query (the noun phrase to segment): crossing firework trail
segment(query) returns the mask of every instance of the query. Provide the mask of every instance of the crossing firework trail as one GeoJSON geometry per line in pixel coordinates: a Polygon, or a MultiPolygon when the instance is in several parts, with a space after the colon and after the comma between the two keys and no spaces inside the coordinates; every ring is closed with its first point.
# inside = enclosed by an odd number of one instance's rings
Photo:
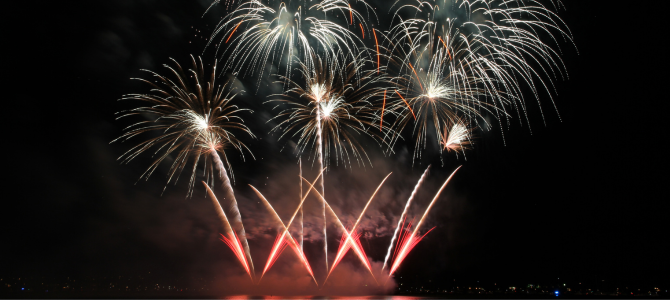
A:
{"type": "MultiPolygon", "coordinates": [[[[282,246],[277,244],[278,243],[286,242],[287,240],[309,273],[312,277],[316,285],[318,285],[313,273],[310,265],[302,251],[301,245],[297,244],[295,240],[291,235],[287,226],[283,222],[277,213],[267,199],[254,187],[251,184],[250,186],[261,200],[262,200],[266,207],[272,214],[276,221],[282,225],[283,229],[281,236],[278,236],[270,256],[261,276],[262,277],[265,273],[272,265],[281,252],[281,250],[277,251],[282,246]]],[[[298,209],[302,210],[302,198],[298,209]]]]}
{"type": "MultiPolygon", "coordinates": [[[[287,224],[285,225],[281,235],[278,239],[279,243],[276,242],[271,253],[270,260],[275,256],[278,249],[281,244],[281,242],[288,233],[288,230],[303,204],[309,193],[314,187],[314,183],[317,182],[322,175],[325,170],[324,168],[319,174],[313,183],[308,183],[310,186],[307,193],[303,197],[300,202],[296,210],[287,224]]],[[[267,270],[270,266],[266,266],[266,268],[261,276],[260,281],[267,270]]],[[[264,198],[262,194],[258,193],[259,197],[264,198]]],[[[257,190],[254,188],[255,192],[257,190]]],[[[305,256],[303,255],[301,258],[305,256]]]]}

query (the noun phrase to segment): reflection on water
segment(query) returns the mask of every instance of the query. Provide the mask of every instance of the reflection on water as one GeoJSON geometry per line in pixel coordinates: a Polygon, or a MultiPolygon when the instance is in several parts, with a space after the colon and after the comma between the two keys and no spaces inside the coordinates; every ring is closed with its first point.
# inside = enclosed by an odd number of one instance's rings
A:
{"type": "Polygon", "coordinates": [[[403,300],[426,299],[430,299],[430,297],[410,296],[391,296],[393,295],[385,296],[376,295],[374,296],[277,296],[267,295],[263,296],[243,295],[236,295],[234,296],[227,296],[220,298],[223,299],[237,300],[266,299],[312,299],[316,300],[345,299],[361,299],[374,300],[378,299],[383,300],[403,300]]]}

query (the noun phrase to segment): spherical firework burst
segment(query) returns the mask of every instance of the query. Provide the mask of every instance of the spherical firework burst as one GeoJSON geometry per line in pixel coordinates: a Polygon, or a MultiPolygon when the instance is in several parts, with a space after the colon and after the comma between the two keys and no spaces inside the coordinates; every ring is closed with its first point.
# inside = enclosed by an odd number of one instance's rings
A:
{"type": "Polygon", "coordinates": [[[298,147],[301,154],[309,146],[314,147],[315,153],[314,159],[320,160],[319,164],[328,165],[332,156],[338,165],[340,161],[345,165],[351,165],[352,156],[359,164],[364,165],[370,161],[364,149],[359,142],[357,136],[367,136],[379,142],[379,134],[374,129],[378,119],[378,108],[372,104],[385,93],[378,85],[384,78],[376,75],[376,70],[366,67],[372,63],[359,57],[342,67],[338,62],[314,56],[312,67],[301,62],[300,67],[303,83],[281,77],[289,83],[289,89],[283,94],[273,96],[279,98],[268,101],[288,106],[272,119],[280,121],[272,130],[282,132],[280,139],[288,135],[298,138],[298,147]],[[356,76],[360,71],[362,76],[356,76]]]}
{"type": "Polygon", "coordinates": [[[229,163],[223,150],[227,147],[232,147],[244,155],[245,150],[251,153],[247,147],[231,132],[236,130],[254,137],[238,113],[248,111],[230,103],[236,95],[230,88],[230,83],[217,84],[215,76],[216,62],[210,73],[206,74],[202,61],[191,56],[193,68],[185,72],[178,62],[171,58],[174,66],[164,65],[169,71],[170,76],[164,76],[150,70],[143,70],[153,75],[154,80],[135,78],[152,86],[151,93],[145,94],[127,94],[120,100],[137,100],[146,104],[138,108],[120,112],[117,119],[138,115],[151,118],[148,120],[142,120],[126,128],[126,132],[114,141],[125,141],[139,135],[148,137],[118,158],[126,164],[144,152],[152,152],[157,157],[141,177],[147,180],[164,160],[173,160],[168,173],[168,185],[172,180],[176,183],[180,174],[192,160],[192,167],[189,185],[189,195],[191,194],[198,166],[203,162],[207,182],[212,186],[216,168],[224,167],[232,174],[229,163]],[[222,163],[219,154],[224,158],[222,163]]]}
{"type": "MultiPolygon", "coordinates": [[[[347,55],[353,58],[356,54],[367,29],[364,17],[345,0],[323,0],[312,4],[305,1],[267,1],[251,0],[241,4],[221,20],[210,39],[210,45],[215,40],[220,40],[216,46],[218,51],[222,49],[222,55],[227,61],[224,67],[239,71],[246,67],[245,75],[259,71],[259,80],[268,65],[284,66],[282,72],[289,78],[295,57],[310,67],[313,62],[311,61],[315,49],[323,50],[325,56],[347,55]],[[360,37],[353,33],[360,27],[360,37]],[[336,17],[347,22],[335,22],[336,17]]],[[[369,7],[365,1],[358,1],[359,6],[369,7]]]]}

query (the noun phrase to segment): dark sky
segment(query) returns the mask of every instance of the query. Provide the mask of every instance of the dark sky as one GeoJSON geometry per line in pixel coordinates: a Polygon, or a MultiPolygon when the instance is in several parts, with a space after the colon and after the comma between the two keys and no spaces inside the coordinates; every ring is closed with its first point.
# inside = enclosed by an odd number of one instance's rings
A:
{"type": "MultiPolygon", "coordinates": [[[[434,211],[429,225],[437,226],[414,251],[399,275],[448,281],[453,278],[490,281],[505,280],[539,281],[562,277],[581,281],[603,279],[627,282],[670,283],[667,239],[668,217],[666,136],[664,117],[666,100],[663,38],[656,31],[663,18],[652,5],[633,4],[615,5],[610,1],[565,1],[568,9],[559,12],[572,31],[579,53],[567,43],[561,46],[570,80],[558,82],[555,100],[561,120],[545,99],[545,127],[536,106],[530,103],[531,127],[514,124],[501,135],[500,131],[479,132],[474,149],[467,152],[467,160],[448,154],[442,167],[438,157],[411,165],[411,148],[388,158],[372,148],[374,168],[337,169],[327,174],[327,194],[344,196],[338,200],[345,214],[358,213],[365,199],[388,172],[395,172],[383,190],[388,199],[373,207],[387,216],[402,209],[391,200],[404,201],[427,164],[432,164],[431,176],[419,205],[423,205],[453,168],[463,165],[434,211]]],[[[152,271],[168,278],[215,276],[222,269],[238,268],[229,250],[216,237],[218,223],[201,189],[191,198],[186,198],[186,181],[170,187],[161,195],[165,181],[163,168],[149,180],[136,183],[148,161],[120,165],[116,160],[131,144],[108,144],[130,123],[114,120],[114,113],[127,107],[116,101],[122,94],[144,91],[143,87],[128,78],[140,76],[139,68],[157,70],[172,57],[185,62],[190,54],[200,54],[217,16],[201,17],[209,1],[42,1],[14,10],[21,20],[7,26],[10,41],[3,47],[17,52],[6,57],[5,103],[11,105],[5,112],[5,193],[0,219],[3,236],[0,254],[0,276],[39,276],[129,275],[152,271]]],[[[254,109],[251,127],[260,139],[247,141],[257,160],[232,159],[237,179],[235,187],[243,214],[254,216],[254,197],[247,185],[252,184],[272,196],[297,191],[297,172],[296,157],[288,150],[278,152],[287,142],[267,134],[270,109],[248,87],[245,104],[254,109]]],[[[378,236],[362,242],[374,261],[382,259],[389,236],[378,236]]],[[[257,269],[269,235],[256,234],[257,269]]],[[[288,215],[290,208],[281,208],[279,214],[288,215]]]]}

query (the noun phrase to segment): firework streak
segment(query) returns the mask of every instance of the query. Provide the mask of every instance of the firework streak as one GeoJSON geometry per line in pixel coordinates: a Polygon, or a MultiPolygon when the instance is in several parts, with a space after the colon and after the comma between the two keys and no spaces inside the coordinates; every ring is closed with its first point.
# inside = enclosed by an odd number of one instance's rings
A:
{"type": "MultiPolygon", "coordinates": [[[[408,254],[414,247],[417,243],[423,239],[428,232],[422,236],[417,236],[417,231],[421,226],[425,218],[443,190],[455,174],[461,167],[460,165],[447,179],[438,191],[433,199],[425,211],[414,230],[409,234],[404,234],[402,238],[403,240],[400,244],[400,249],[394,261],[390,270],[389,277],[394,273],[408,254]]],[[[408,225],[408,230],[412,226],[408,225]]]]}
{"type": "Polygon", "coordinates": [[[398,224],[394,233],[385,257],[384,263],[382,268],[382,272],[386,266],[392,247],[398,233],[398,231],[401,226],[401,219],[403,223],[408,209],[417,192],[424,180],[430,168],[430,164],[424,172],[420,178],[411,194],[401,215],[398,224]]]}
{"type": "Polygon", "coordinates": [[[221,233],[221,239],[234,253],[253,282],[253,274],[247,261],[245,252],[242,250],[242,246],[238,237],[234,230],[232,228],[219,202],[213,192],[203,180],[203,184],[207,190],[208,193],[217,212],[217,214],[223,222],[224,226],[224,230],[228,237],[221,233]]]}

